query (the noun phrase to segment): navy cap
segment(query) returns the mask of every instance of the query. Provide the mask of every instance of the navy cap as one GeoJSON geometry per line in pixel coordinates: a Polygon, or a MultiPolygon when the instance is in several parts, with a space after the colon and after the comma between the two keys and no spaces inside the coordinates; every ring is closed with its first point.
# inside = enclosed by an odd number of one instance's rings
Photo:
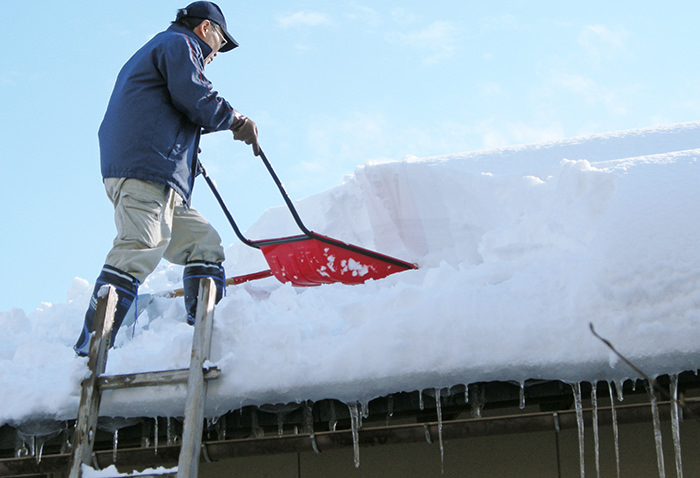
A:
{"type": "Polygon", "coordinates": [[[219,25],[226,40],[226,44],[218,51],[223,53],[231,50],[239,46],[238,42],[228,33],[225,18],[219,6],[212,2],[206,1],[196,1],[184,8],[179,10],[177,15],[177,19],[184,17],[190,17],[207,19],[219,25]]]}

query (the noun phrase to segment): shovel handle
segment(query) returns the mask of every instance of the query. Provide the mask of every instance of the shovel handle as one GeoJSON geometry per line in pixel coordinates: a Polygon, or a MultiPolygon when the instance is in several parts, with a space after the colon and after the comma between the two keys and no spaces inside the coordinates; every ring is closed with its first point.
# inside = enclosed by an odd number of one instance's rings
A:
{"type": "MultiPolygon", "coordinates": [[[[297,225],[304,235],[311,238],[317,238],[318,236],[307,228],[304,224],[297,210],[285,189],[285,188],[262,149],[260,149],[260,157],[262,161],[276,185],[297,225]]],[[[198,163],[198,169],[201,173],[209,186],[238,238],[245,244],[254,248],[260,248],[260,244],[245,237],[232,216],[213,181],[209,176],[200,160],[198,163]]]]}
{"type": "Polygon", "coordinates": [[[246,237],[245,237],[236,223],[228,208],[211,178],[210,178],[200,160],[198,163],[198,169],[201,173],[212,191],[234,231],[237,237],[245,244],[251,247],[260,249],[259,247],[246,237]]]}
{"type": "MultiPolygon", "coordinates": [[[[238,276],[230,277],[226,279],[226,286],[237,285],[254,280],[270,277],[273,275],[272,270],[266,270],[248,274],[238,276]]],[[[184,289],[180,288],[168,292],[165,296],[171,298],[176,297],[180,297],[184,296],[184,289]]]]}
{"type": "Polygon", "coordinates": [[[314,237],[314,235],[303,223],[293,203],[285,189],[285,188],[262,149],[260,149],[260,157],[280,192],[288,208],[300,230],[306,235],[310,237],[314,237]]]}

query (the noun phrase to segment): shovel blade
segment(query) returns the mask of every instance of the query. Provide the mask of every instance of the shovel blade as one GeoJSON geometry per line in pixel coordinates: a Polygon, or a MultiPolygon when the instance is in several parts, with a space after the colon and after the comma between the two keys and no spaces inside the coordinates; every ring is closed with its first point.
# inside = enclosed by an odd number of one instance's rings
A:
{"type": "Polygon", "coordinates": [[[363,283],[371,279],[377,280],[394,273],[417,268],[415,265],[381,254],[314,233],[313,236],[303,235],[257,242],[266,259],[274,276],[282,282],[288,282],[295,286],[304,287],[338,283],[351,285],[363,283]]]}

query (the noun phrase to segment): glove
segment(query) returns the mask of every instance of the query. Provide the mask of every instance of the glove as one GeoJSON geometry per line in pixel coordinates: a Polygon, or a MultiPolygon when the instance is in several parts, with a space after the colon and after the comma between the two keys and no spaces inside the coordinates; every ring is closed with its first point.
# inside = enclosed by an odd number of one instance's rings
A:
{"type": "Polygon", "coordinates": [[[260,156],[260,147],[258,143],[258,133],[256,123],[248,118],[243,116],[233,123],[231,129],[235,140],[242,141],[249,145],[252,145],[255,156],[260,156]]]}

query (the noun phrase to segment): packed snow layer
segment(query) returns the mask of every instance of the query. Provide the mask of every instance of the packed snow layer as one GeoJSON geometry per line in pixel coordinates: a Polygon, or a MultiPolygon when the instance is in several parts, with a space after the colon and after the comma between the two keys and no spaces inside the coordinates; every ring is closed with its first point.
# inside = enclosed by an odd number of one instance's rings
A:
{"type": "MultiPolygon", "coordinates": [[[[398,392],[491,380],[557,379],[566,381],[621,380],[635,375],[589,332],[589,323],[651,375],[697,369],[700,362],[700,166],[700,122],[474,153],[360,166],[341,186],[298,202],[300,214],[312,230],[418,264],[420,268],[356,286],[334,285],[298,289],[269,278],[231,288],[216,310],[211,360],[223,370],[222,378],[210,384],[207,414],[215,416],[244,405],[334,398],[349,402],[398,392]]],[[[29,313],[16,309],[0,314],[0,389],[3,393],[0,422],[20,422],[32,416],[75,417],[79,398],[79,382],[86,372],[86,359],[76,358],[72,349],[93,286],[84,279],[75,279],[65,304],[47,304],[29,313]]],[[[123,327],[108,361],[108,374],[188,367],[193,329],[186,325],[182,299],[156,298],[133,326],[123,327]]],[[[101,412],[106,415],[131,416],[182,415],[185,387],[106,392],[101,412]]],[[[296,232],[284,207],[268,210],[247,233],[254,238],[272,238],[296,232]]],[[[267,268],[261,252],[236,243],[227,250],[227,274],[243,274],[267,268]]],[[[157,292],[180,286],[181,267],[164,264],[143,284],[141,292],[157,292]]]]}

